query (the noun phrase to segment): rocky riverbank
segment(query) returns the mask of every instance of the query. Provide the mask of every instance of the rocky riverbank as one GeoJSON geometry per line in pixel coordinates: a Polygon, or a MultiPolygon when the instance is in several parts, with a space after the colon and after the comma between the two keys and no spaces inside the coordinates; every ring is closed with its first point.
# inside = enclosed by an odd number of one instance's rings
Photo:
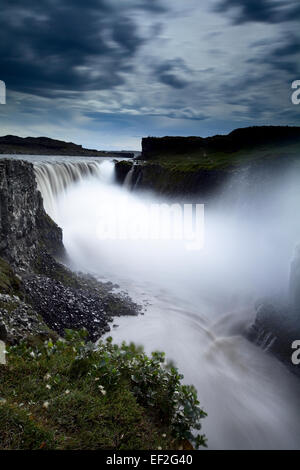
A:
{"type": "Polygon", "coordinates": [[[64,330],[85,328],[93,342],[110,329],[109,324],[115,316],[139,314],[140,308],[125,294],[115,294],[113,285],[109,283],[100,283],[90,276],[72,273],[63,264],[66,257],[62,240],[62,231],[44,211],[42,197],[37,188],[33,166],[28,162],[9,160],[0,160],[0,323],[6,332],[8,342],[13,343],[25,338],[36,337],[56,337],[64,334],[64,330]]]}

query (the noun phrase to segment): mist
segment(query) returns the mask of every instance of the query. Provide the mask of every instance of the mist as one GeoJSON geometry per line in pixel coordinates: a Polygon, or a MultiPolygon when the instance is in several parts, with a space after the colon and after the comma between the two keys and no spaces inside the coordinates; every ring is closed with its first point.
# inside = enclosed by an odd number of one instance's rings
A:
{"type": "MultiPolygon", "coordinates": [[[[114,183],[114,162],[106,161],[98,164],[97,171],[76,179],[54,195],[45,190],[44,176],[38,173],[38,180],[48,212],[63,229],[64,241],[73,269],[90,272],[98,278],[115,282],[145,308],[144,315],[137,318],[122,317],[117,320],[118,327],[110,332],[116,341],[133,341],[144,346],[147,352],[157,349],[166,351],[168,358],[173,360],[184,373],[186,382],[196,384],[201,403],[208,413],[204,426],[210,448],[228,449],[261,448],[297,448],[300,425],[296,417],[299,405],[300,389],[298,382],[278,361],[247,341],[243,333],[255,318],[254,302],[260,297],[288,299],[290,264],[295,246],[300,241],[300,222],[297,216],[300,198],[299,169],[294,166],[285,171],[271,172],[266,181],[261,171],[244,169],[234,173],[217,195],[205,207],[205,243],[202,250],[187,250],[185,241],[155,240],[103,240],[98,237],[99,214],[110,216],[109,211],[100,212],[103,205],[113,211],[126,200],[127,208],[123,215],[131,220],[141,215],[136,208],[141,201],[146,207],[168,201],[148,192],[132,192],[114,183]]],[[[150,220],[144,220],[150,226],[155,223],[149,210],[150,220]]],[[[203,202],[195,197],[194,204],[203,202]]]]}
{"type": "MultiPolygon", "coordinates": [[[[162,287],[178,293],[187,298],[195,294],[199,303],[200,298],[219,303],[232,298],[233,305],[240,298],[254,299],[261,296],[285,295],[288,290],[289,270],[294,248],[300,240],[300,219],[296,216],[300,199],[300,189],[298,181],[298,174],[293,167],[283,175],[275,175],[266,187],[262,187],[259,178],[254,188],[248,172],[242,171],[233,177],[221,191],[219,195],[205,207],[205,244],[202,250],[188,250],[186,241],[162,240],[105,240],[98,237],[99,223],[111,223],[111,219],[107,221],[102,219],[105,215],[109,218],[119,207],[123,209],[130,225],[133,220],[141,218],[140,203],[147,207],[153,204],[172,202],[158,197],[151,193],[131,192],[127,189],[114,184],[113,171],[113,162],[104,162],[94,176],[85,177],[65,191],[61,191],[52,210],[52,215],[59,225],[64,228],[64,241],[72,259],[96,271],[109,276],[130,279],[135,282],[137,276],[142,276],[144,280],[151,283],[155,279],[162,287]],[[101,212],[102,207],[110,208],[110,213],[101,212]],[[246,176],[250,184],[244,185],[246,176]]],[[[144,215],[143,223],[152,226],[156,221],[150,211],[144,215]]],[[[201,199],[195,198],[194,204],[201,203],[201,199]]]]}

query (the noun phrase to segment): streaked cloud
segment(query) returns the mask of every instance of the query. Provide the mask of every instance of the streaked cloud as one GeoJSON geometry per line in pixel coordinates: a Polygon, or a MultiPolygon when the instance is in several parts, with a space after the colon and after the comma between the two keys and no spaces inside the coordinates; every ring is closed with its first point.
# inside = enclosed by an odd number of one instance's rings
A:
{"type": "Polygon", "coordinates": [[[290,83],[300,76],[300,44],[298,28],[300,8],[298,0],[208,0],[183,2],[179,0],[88,0],[69,0],[13,1],[3,0],[0,21],[0,61],[1,79],[7,83],[7,105],[0,110],[2,133],[17,133],[21,135],[46,135],[72,140],[99,148],[128,148],[137,146],[142,135],[191,134],[205,135],[229,131],[235,127],[256,124],[300,124],[299,111],[290,101],[290,83]]]}

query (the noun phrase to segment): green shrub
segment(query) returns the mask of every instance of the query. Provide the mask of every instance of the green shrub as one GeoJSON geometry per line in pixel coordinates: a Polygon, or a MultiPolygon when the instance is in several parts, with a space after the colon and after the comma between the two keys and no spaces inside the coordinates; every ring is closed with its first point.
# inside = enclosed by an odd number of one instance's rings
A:
{"type": "Polygon", "coordinates": [[[138,347],[133,344],[115,345],[110,338],[95,345],[86,341],[86,331],[76,332],[66,331],[66,338],[55,342],[49,341],[33,347],[25,343],[8,348],[8,366],[0,368],[0,413],[10,414],[11,419],[0,419],[0,449],[9,448],[40,448],[42,442],[46,448],[67,449],[169,449],[181,447],[186,440],[196,448],[202,445],[206,445],[205,436],[199,433],[201,426],[201,421],[206,415],[199,405],[196,391],[193,386],[183,385],[181,381],[183,376],[179,374],[176,368],[167,364],[163,353],[155,352],[149,357],[138,347]],[[27,419],[26,425],[14,440],[14,414],[16,409],[18,419],[27,419]]]}

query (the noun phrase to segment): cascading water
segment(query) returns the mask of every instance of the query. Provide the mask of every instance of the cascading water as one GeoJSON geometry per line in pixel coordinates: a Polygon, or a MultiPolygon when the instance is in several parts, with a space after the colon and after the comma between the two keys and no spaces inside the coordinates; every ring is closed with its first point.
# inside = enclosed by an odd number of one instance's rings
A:
{"type": "Polygon", "coordinates": [[[134,171],[132,167],[127,174],[124,181],[124,186],[129,189],[131,189],[132,185],[132,179],[134,171]]]}
{"type": "Polygon", "coordinates": [[[56,198],[64,192],[71,184],[79,181],[88,176],[94,175],[100,177],[100,165],[96,162],[78,162],[76,163],[65,162],[61,163],[44,163],[34,165],[38,187],[43,196],[45,211],[54,218],[55,216],[56,198]]]}
{"type": "MultiPolygon", "coordinates": [[[[35,167],[38,183],[48,212],[64,230],[64,243],[75,268],[91,272],[101,278],[115,281],[137,301],[146,305],[145,315],[134,318],[123,317],[117,320],[119,328],[113,330],[112,335],[116,341],[129,340],[143,345],[148,352],[157,349],[164,350],[184,374],[186,382],[195,384],[202,405],[208,413],[204,426],[210,448],[223,449],[295,449],[300,447],[300,423],[298,419],[300,400],[300,387],[298,379],[290,374],[277,360],[246,340],[242,334],[245,328],[254,318],[253,305],[258,296],[286,289],[291,253],[300,233],[300,224],[295,219],[295,200],[300,200],[298,183],[287,177],[285,181],[274,182],[274,190],[270,198],[259,205],[260,211],[252,211],[248,194],[239,193],[239,204],[233,204],[229,196],[242,185],[233,180],[221,197],[226,203],[217,203],[206,215],[206,244],[203,251],[189,253],[181,242],[133,240],[104,240],[97,237],[99,224],[104,224],[114,211],[126,201],[124,216],[132,226],[141,215],[136,204],[142,201],[145,207],[159,200],[152,194],[136,194],[116,185],[113,180],[114,164],[110,161],[88,163],[89,169],[73,164],[48,164],[35,167]],[[99,213],[99,208],[103,205],[111,210],[99,213]]],[[[144,220],[151,225],[154,220],[144,220]]]]}

